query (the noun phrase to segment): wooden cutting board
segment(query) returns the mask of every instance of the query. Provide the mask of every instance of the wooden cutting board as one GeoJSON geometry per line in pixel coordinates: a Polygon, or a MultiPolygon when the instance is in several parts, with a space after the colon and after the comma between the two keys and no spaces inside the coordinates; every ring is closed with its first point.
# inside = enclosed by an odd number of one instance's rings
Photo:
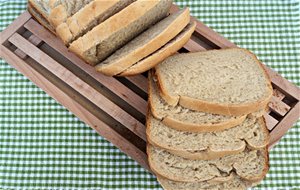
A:
{"type": "MultiPolygon", "coordinates": [[[[149,170],[146,154],[145,116],[147,107],[147,80],[144,74],[132,77],[120,78],[108,77],[96,72],[93,67],[89,66],[83,61],[68,50],[59,39],[34,20],[28,12],[24,12],[9,26],[1,33],[1,56],[12,66],[28,78],[39,87],[73,113],[84,122],[144,167],[149,170]]],[[[300,116],[300,89],[282,77],[276,72],[265,66],[266,71],[268,72],[271,78],[274,90],[274,94],[269,105],[270,111],[265,116],[266,122],[271,135],[270,148],[280,139],[300,116]]],[[[191,52],[232,47],[236,47],[236,45],[218,34],[197,20],[197,27],[191,39],[179,52],[191,52]]],[[[178,8],[173,6],[171,12],[175,12],[178,8]]]]}

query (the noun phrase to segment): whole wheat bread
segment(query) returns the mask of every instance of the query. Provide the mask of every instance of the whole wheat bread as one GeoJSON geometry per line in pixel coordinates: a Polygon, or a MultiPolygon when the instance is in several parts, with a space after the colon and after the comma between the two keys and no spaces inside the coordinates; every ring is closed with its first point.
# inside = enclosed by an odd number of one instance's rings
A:
{"type": "Polygon", "coordinates": [[[165,125],[157,119],[153,118],[151,114],[148,112],[146,134],[147,132],[147,141],[154,145],[167,150],[171,153],[189,159],[201,159],[206,160],[219,158],[226,155],[235,154],[244,151],[246,147],[251,147],[251,149],[260,149],[266,147],[269,141],[269,133],[267,129],[263,117],[257,119],[253,118],[248,118],[241,124],[235,127],[217,132],[188,132],[175,130],[165,125]]]}
{"type": "Polygon", "coordinates": [[[149,145],[148,144],[147,149],[148,159],[151,170],[155,173],[166,178],[174,181],[189,182],[199,182],[203,181],[212,180],[222,177],[227,177],[235,173],[243,179],[250,181],[257,181],[262,180],[265,176],[268,170],[268,155],[267,148],[260,150],[250,150],[246,149],[245,151],[238,154],[224,156],[224,157],[212,160],[194,160],[186,159],[182,157],[174,155],[163,149],[149,145]]]}
{"type": "Polygon", "coordinates": [[[149,83],[148,87],[149,97],[148,99],[151,111],[154,117],[162,121],[166,125],[175,129],[180,130],[194,132],[199,132],[218,131],[234,127],[240,124],[245,120],[246,116],[228,116],[216,114],[212,114],[204,112],[196,111],[182,107],[182,106],[178,105],[174,107],[169,105],[160,97],[160,93],[157,84],[152,80],[155,80],[152,75],[152,72],[148,72],[148,79],[149,83]]]}
{"type": "Polygon", "coordinates": [[[114,0],[108,1],[98,0],[94,0],[91,2],[66,20],[66,21],[62,23],[56,27],[56,32],[57,34],[67,46],[70,43],[104,21],[124,8],[135,0],[114,0]]]}
{"type": "Polygon", "coordinates": [[[102,61],[122,46],[135,37],[140,33],[149,27],[153,24],[159,21],[167,15],[169,11],[172,1],[168,0],[155,0],[149,1],[141,0],[137,0],[116,14],[112,16],[100,24],[95,27],[84,35],[71,43],[69,49],[88,62],[89,64],[94,65],[102,61]]]}
{"type": "Polygon", "coordinates": [[[153,26],[141,34],[136,37],[114,53],[105,60],[96,66],[97,71],[109,76],[113,76],[119,74],[131,66],[135,63],[148,56],[163,46],[182,31],[189,22],[190,20],[190,13],[188,8],[184,9],[170,15],[153,26]]]}
{"type": "Polygon", "coordinates": [[[130,76],[139,74],[144,72],[154,67],[165,59],[169,56],[175,53],[187,43],[190,38],[196,27],[196,22],[194,22],[189,24],[184,28],[182,32],[181,32],[174,38],[158,50],[156,51],[152,54],[148,56],[137,62],[118,75],[119,76],[130,76]]]}
{"type": "Polygon", "coordinates": [[[212,113],[228,115],[244,115],[265,108],[272,95],[272,87],[269,79],[261,64],[258,60],[255,55],[244,49],[238,48],[230,48],[232,49],[213,50],[202,52],[181,54],[173,55],[155,67],[155,72],[161,92],[162,98],[169,104],[174,106],[178,104],[190,109],[212,113]]]}

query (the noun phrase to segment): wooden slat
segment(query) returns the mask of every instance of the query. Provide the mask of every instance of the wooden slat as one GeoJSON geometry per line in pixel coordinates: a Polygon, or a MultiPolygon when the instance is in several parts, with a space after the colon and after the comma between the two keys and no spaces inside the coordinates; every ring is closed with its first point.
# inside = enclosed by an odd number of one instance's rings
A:
{"type": "Polygon", "coordinates": [[[91,66],[87,64],[77,56],[69,51],[63,44],[60,39],[59,39],[49,32],[35,21],[31,19],[23,26],[27,29],[40,38],[49,45],[55,49],[62,54],[74,64],[85,72],[86,72],[92,77],[117,95],[136,109],[145,115],[146,114],[147,102],[117,80],[111,77],[106,76],[98,72],[91,66]]]}
{"type": "Polygon", "coordinates": [[[264,115],[264,116],[268,130],[270,131],[277,125],[279,121],[274,118],[267,113],[264,115]]]}
{"type": "Polygon", "coordinates": [[[16,56],[8,49],[1,45],[0,48],[3,54],[4,59],[10,63],[13,67],[23,74],[29,79],[42,89],[49,95],[73,113],[84,122],[94,129],[98,134],[105,138],[112,143],[121,150],[138,162],[142,166],[146,169],[150,171],[147,161],[147,157],[146,153],[142,151],[129,142],[129,141],[113,130],[111,128],[96,117],[79,104],[71,97],[66,94],[59,88],[58,88],[46,79],[45,79],[43,75],[33,69],[28,65],[20,58],[16,56]]]}
{"type": "Polygon", "coordinates": [[[273,96],[275,97],[279,100],[283,100],[285,97],[285,95],[278,89],[273,89],[273,96]]]}
{"type": "Polygon", "coordinates": [[[108,114],[116,120],[125,126],[134,133],[142,139],[146,140],[145,131],[145,126],[119,107],[113,103],[108,99],[100,93],[94,89],[74,74],[65,68],[32,44],[30,43],[20,35],[16,33],[8,39],[9,41],[20,49],[32,58],[39,63],[43,63],[42,65],[51,72],[63,81],[64,81],[73,88],[75,89],[108,114]]]}
{"type": "Polygon", "coordinates": [[[272,96],[270,103],[268,104],[271,111],[272,111],[276,113],[281,116],[284,116],[291,108],[290,106],[286,104],[276,97],[272,96]]]}
{"type": "MultiPolygon", "coordinates": [[[[28,41],[32,43],[33,45],[37,46],[42,43],[42,40],[35,36],[36,35],[31,35],[28,39],[28,41]]],[[[27,53],[26,55],[22,50],[18,49],[16,49],[15,52],[15,54],[19,56],[21,59],[25,59],[27,57],[27,53]]]]}
{"type": "Polygon", "coordinates": [[[270,144],[272,144],[278,141],[288,130],[294,123],[298,118],[299,120],[300,110],[300,102],[298,102],[286,115],[277,125],[271,132],[270,134],[271,138],[270,140],[270,144]]]}
{"type": "Polygon", "coordinates": [[[184,46],[184,48],[190,52],[195,52],[202,51],[206,50],[206,49],[199,45],[199,44],[192,40],[189,40],[184,46]]]}

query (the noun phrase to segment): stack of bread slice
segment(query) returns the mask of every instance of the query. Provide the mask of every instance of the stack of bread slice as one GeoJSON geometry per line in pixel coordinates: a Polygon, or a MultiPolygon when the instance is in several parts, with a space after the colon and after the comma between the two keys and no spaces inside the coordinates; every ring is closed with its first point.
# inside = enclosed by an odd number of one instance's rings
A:
{"type": "Polygon", "coordinates": [[[230,189],[245,189],[258,183],[263,179],[268,170],[268,152],[267,147],[269,139],[269,134],[263,116],[272,94],[272,89],[269,78],[258,60],[253,54],[246,50],[238,48],[220,50],[212,50],[204,52],[177,54],[168,58],[149,72],[149,109],[147,119],[147,136],[148,144],[147,149],[149,164],[151,168],[164,188],[169,190],[230,189]]]}
{"type": "Polygon", "coordinates": [[[98,71],[106,75],[113,76],[126,76],[135,75],[146,71],[153,67],[169,56],[177,52],[190,38],[196,27],[196,23],[190,23],[190,16],[188,8],[184,9],[172,14],[168,14],[172,4],[172,0],[114,0],[107,1],[101,0],[29,0],[28,9],[39,22],[62,39],[63,43],[73,52],[75,53],[98,71]]]}

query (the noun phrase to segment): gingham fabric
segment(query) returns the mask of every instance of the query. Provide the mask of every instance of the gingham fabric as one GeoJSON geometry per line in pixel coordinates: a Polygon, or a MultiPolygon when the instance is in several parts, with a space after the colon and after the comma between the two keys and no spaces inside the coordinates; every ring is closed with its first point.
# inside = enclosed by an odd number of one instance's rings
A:
{"type": "MultiPolygon", "coordinates": [[[[22,75],[8,65],[5,61],[1,59],[0,67],[0,189],[53,189],[62,190],[85,189],[89,190],[112,189],[161,189],[154,176],[148,173],[134,161],[100,136],[22,75]]],[[[300,82],[299,64],[300,60],[300,32],[299,1],[293,0],[235,0],[231,1],[209,0],[196,0],[192,1],[176,1],[179,6],[189,6],[193,15],[240,46],[250,49],[257,54],[262,61],[299,86],[300,82]]],[[[300,125],[299,121],[285,136],[280,142],[270,153],[270,170],[264,181],[254,189],[300,189],[300,125]]],[[[0,0],[0,27],[1,31],[26,9],[26,0],[0,0]]]]}

